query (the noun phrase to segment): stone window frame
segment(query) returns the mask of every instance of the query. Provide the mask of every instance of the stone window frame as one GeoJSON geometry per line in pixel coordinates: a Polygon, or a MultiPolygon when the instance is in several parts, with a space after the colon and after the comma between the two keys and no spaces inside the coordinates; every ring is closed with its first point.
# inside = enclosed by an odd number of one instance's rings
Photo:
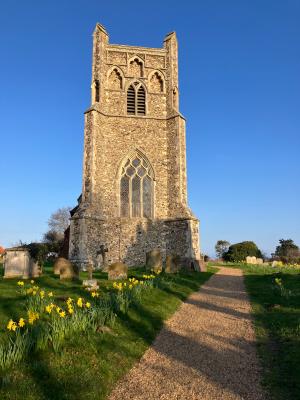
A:
{"type": "Polygon", "coordinates": [[[144,83],[137,79],[133,79],[127,83],[125,93],[126,97],[125,102],[125,111],[127,116],[132,117],[136,117],[143,118],[147,117],[148,112],[147,101],[147,97],[148,93],[146,85],[144,83]],[[127,93],[130,86],[134,86],[133,87],[135,91],[135,100],[136,98],[135,105],[135,114],[128,114],[127,109],[127,93]],[[145,93],[145,114],[138,114],[137,111],[137,92],[140,86],[143,86],[145,93]]]}
{"type": "MultiPolygon", "coordinates": [[[[119,165],[116,176],[116,181],[117,185],[116,185],[118,204],[118,216],[121,218],[140,219],[144,219],[151,220],[155,218],[155,195],[156,189],[155,191],[156,184],[155,173],[152,164],[144,153],[138,149],[134,149],[127,154],[122,160],[119,165]],[[132,188],[129,184],[129,216],[121,216],[121,179],[124,175],[124,167],[128,160],[133,161],[136,157],[141,158],[148,166],[148,170],[151,175],[152,183],[152,192],[151,217],[143,217],[143,192],[140,193],[141,215],[139,216],[132,216],[132,188]]],[[[132,180],[136,174],[133,174],[130,180],[132,180]]]]}
{"type": "Polygon", "coordinates": [[[113,65],[113,66],[108,69],[106,76],[106,89],[110,91],[112,91],[123,92],[125,87],[125,75],[122,69],[118,66],[113,65]],[[121,76],[122,80],[122,84],[120,89],[113,89],[109,87],[109,79],[110,75],[115,69],[121,76]]]}
{"type": "Polygon", "coordinates": [[[149,93],[156,95],[166,94],[166,81],[164,73],[160,70],[158,69],[154,69],[156,70],[152,70],[148,75],[147,79],[148,85],[147,85],[149,89],[149,93]],[[152,92],[150,89],[150,83],[151,77],[156,73],[161,77],[163,84],[163,90],[160,92],[152,92]]]}
{"type": "Polygon", "coordinates": [[[128,59],[127,66],[127,76],[132,78],[136,78],[137,80],[145,77],[145,62],[142,58],[137,55],[134,55],[128,59]],[[135,61],[136,60],[142,64],[142,72],[141,76],[137,77],[135,77],[132,75],[130,75],[130,66],[131,62],[135,61]]]}
{"type": "Polygon", "coordinates": [[[91,89],[92,104],[101,102],[100,101],[100,80],[97,78],[92,82],[91,89]]]}

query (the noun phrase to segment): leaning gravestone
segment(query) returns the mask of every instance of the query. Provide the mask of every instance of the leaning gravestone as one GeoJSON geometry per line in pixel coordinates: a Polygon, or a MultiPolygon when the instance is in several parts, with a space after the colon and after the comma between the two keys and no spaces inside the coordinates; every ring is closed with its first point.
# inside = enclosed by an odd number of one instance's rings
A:
{"type": "Polygon", "coordinates": [[[152,270],[157,273],[162,271],[162,259],[160,250],[155,249],[146,253],[146,269],[148,270],[152,270]]]}
{"type": "Polygon", "coordinates": [[[4,278],[17,278],[17,277],[25,279],[36,277],[38,277],[42,274],[41,267],[31,258],[29,251],[25,248],[14,248],[6,249],[4,260],[4,278]]]}
{"type": "Polygon", "coordinates": [[[256,264],[259,265],[263,264],[263,259],[261,258],[256,258],[256,264]]]}
{"type": "Polygon", "coordinates": [[[116,262],[108,266],[108,279],[111,280],[116,280],[127,279],[128,270],[128,266],[125,264],[121,262],[116,262]]]}
{"type": "Polygon", "coordinates": [[[168,273],[177,273],[180,269],[180,257],[177,255],[167,255],[166,258],[166,265],[165,272],[168,273]]]}
{"type": "Polygon", "coordinates": [[[79,272],[77,266],[73,265],[69,260],[62,258],[62,259],[60,263],[60,280],[69,279],[78,279],[79,277],[79,272]]]}

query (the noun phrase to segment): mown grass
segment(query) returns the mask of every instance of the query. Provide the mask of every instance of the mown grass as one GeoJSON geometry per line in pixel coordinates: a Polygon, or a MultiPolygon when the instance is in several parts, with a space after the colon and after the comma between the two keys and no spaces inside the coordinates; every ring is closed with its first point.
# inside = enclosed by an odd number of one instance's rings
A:
{"type": "MultiPolygon", "coordinates": [[[[32,400],[105,399],[118,379],[130,369],[135,361],[139,359],[152,342],[162,326],[164,321],[171,316],[185,299],[213,274],[215,270],[211,268],[207,273],[182,273],[166,277],[161,288],[154,288],[144,293],[141,302],[132,306],[126,315],[121,314],[117,316],[114,326],[110,329],[100,333],[81,334],[66,341],[59,355],[50,350],[34,354],[28,359],[2,375],[0,391],[0,399],[5,400],[32,400]]],[[[16,292],[17,287],[16,280],[4,280],[1,276],[0,281],[0,335],[5,335],[7,321],[11,318],[15,319],[24,314],[24,298],[16,292]]],[[[79,296],[87,297],[87,293],[83,291],[80,282],[62,282],[52,274],[52,268],[49,266],[44,269],[44,275],[36,281],[39,286],[53,291],[56,297],[79,296]]],[[[98,272],[93,275],[100,283],[101,292],[111,289],[112,283],[107,281],[107,274],[98,272]]],[[[140,277],[146,271],[142,268],[129,271],[131,276],[140,277]]],[[[80,279],[86,278],[86,273],[81,273],[80,279]]]]}
{"type": "Polygon", "coordinates": [[[290,267],[253,266],[242,264],[236,264],[231,266],[242,268],[244,274],[246,287],[251,300],[253,313],[255,320],[255,325],[257,340],[259,354],[261,358],[264,372],[263,383],[274,400],[293,400],[300,399],[300,270],[290,267]],[[275,282],[275,278],[280,278],[285,289],[291,292],[290,296],[283,296],[275,282]]]}

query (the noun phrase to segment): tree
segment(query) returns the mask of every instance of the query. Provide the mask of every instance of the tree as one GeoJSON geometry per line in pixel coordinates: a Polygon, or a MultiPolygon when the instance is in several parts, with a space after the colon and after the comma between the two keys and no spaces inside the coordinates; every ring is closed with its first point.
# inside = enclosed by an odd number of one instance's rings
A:
{"type": "Polygon", "coordinates": [[[215,251],[218,258],[223,258],[224,253],[227,252],[230,245],[230,243],[228,241],[224,240],[218,240],[215,246],[215,251]]]}
{"type": "Polygon", "coordinates": [[[67,228],[69,225],[70,212],[71,208],[69,207],[63,207],[52,213],[48,221],[49,231],[51,231],[61,235],[63,237],[64,232],[67,228]]]}
{"type": "Polygon", "coordinates": [[[243,241],[245,242],[238,243],[231,245],[226,253],[224,253],[223,257],[226,261],[237,262],[243,261],[245,260],[247,256],[254,256],[260,258],[262,257],[262,254],[255,243],[251,241],[243,241]]]}
{"type": "Polygon", "coordinates": [[[300,258],[300,252],[299,248],[294,242],[292,239],[280,239],[279,242],[280,243],[276,248],[274,255],[277,257],[279,257],[281,261],[285,263],[289,263],[298,262],[300,258]]]}
{"type": "Polygon", "coordinates": [[[47,245],[48,251],[49,252],[59,253],[63,245],[64,239],[64,233],[69,225],[70,211],[71,207],[63,207],[52,213],[48,221],[49,230],[44,234],[43,239],[43,243],[47,245]]]}

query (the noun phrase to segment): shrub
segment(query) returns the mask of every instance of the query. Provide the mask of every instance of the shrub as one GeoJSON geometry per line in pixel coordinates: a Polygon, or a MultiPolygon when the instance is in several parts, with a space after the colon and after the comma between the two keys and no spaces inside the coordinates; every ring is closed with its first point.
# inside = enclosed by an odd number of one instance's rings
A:
{"type": "Polygon", "coordinates": [[[223,256],[223,257],[225,261],[236,262],[240,262],[245,260],[247,256],[254,256],[260,258],[262,257],[262,254],[255,243],[251,241],[245,241],[243,242],[234,244],[230,246],[228,250],[223,256]]]}

